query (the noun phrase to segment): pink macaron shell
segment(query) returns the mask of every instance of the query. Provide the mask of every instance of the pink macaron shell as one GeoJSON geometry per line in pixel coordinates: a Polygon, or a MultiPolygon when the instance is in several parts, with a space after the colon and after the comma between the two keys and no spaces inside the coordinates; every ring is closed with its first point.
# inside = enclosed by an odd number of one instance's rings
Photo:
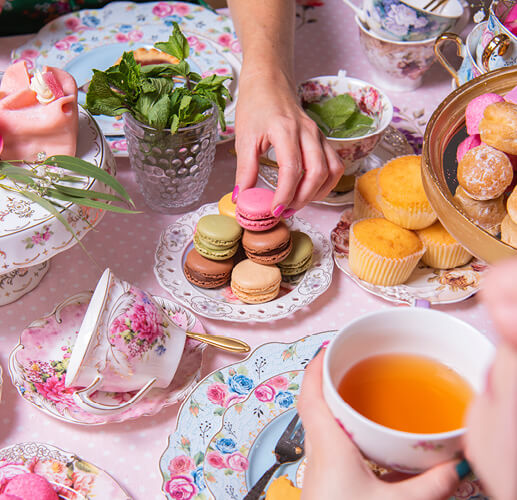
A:
{"type": "Polygon", "coordinates": [[[236,219],[240,226],[244,229],[252,231],[265,231],[273,228],[279,223],[279,219],[271,217],[267,219],[257,220],[251,220],[244,217],[238,212],[236,212],[236,219]]]}
{"type": "Polygon", "coordinates": [[[13,496],[18,497],[22,500],[59,500],[59,497],[50,484],[43,476],[32,473],[28,473],[15,476],[10,480],[3,493],[13,496]]]}
{"type": "Polygon", "coordinates": [[[2,493],[4,494],[0,494],[0,500],[23,500],[21,497],[9,494],[2,493]]]}
{"type": "Polygon", "coordinates": [[[270,229],[276,225],[279,221],[279,217],[274,217],[271,211],[271,207],[273,202],[274,192],[268,189],[262,188],[250,188],[240,193],[236,205],[236,221],[244,228],[253,231],[262,231],[270,229]]]}
{"type": "Polygon", "coordinates": [[[517,86],[516,86],[509,92],[504,96],[504,100],[508,102],[510,102],[514,104],[517,104],[517,86]]]}
{"type": "Polygon", "coordinates": [[[457,155],[456,153],[458,164],[465,154],[471,149],[480,145],[481,143],[480,135],[478,133],[477,135],[469,136],[461,142],[458,146],[457,151],[457,155]]]}
{"type": "Polygon", "coordinates": [[[485,93],[473,99],[468,105],[465,112],[467,133],[470,135],[475,135],[479,134],[479,125],[483,117],[485,108],[491,104],[505,101],[502,97],[494,93],[485,93]]]}

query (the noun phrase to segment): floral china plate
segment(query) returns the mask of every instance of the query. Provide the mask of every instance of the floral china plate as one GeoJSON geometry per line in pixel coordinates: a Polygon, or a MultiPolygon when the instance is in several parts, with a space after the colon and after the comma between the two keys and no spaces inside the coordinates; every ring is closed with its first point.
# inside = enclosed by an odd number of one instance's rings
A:
{"type": "MultiPolygon", "coordinates": [[[[272,462],[274,446],[293,416],[303,377],[304,369],[321,345],[329,342],[337,331],[328,331],[310,335],[292,343],[267,343],[254,350],[246,359],[213,372],[196,385],[179,410],[176,430],[169,438],[168,446],[160,460],[160,467],[163,479],[162,489],[168,500],[179,498],[193,500],[241,500],[272,462]]],[[[448,500],[484,500],[478,481],[471,477],[461,483],[454,497],[448,500]]],[[[305,460],[297,463],[283,466],[275,475],[288,475],[295,485],[302,486],[305,460]]],[[[387,471],[367,462],[378,475],[387,471]]]]}
{"type": "MultiPolygon", "coordinates": [[[[292,343],[269,343],[259,346],[245,359],[213,372],[202,380],[192,391],[179,410],[176,430],[169,438],[168,447],[160,459],[160,467],[163,478],[163,491],[168,499],[185,498],[194,500],[223,499],[241,499],[241,496],[232,484],[226,491],[224,484],[220,489],[218,482],[220,474],[230,476],[237,473],[241,474],[250,468],[247,458],[229,441],[220,442],[218,449],[216,436],[223,428],[223,416],[227,410],[234,407],[237,415],[244,410],[244,404],[250,397],[254,397],[257,389],[264,399],[269,399],[273,391],[265,390],[265,381],[275,392],[273,405],[285,411],[292,407],[291,400],[299,389],[295,387],[300,377],[289,378],[289,373],[303,370],[322,344],[331,340],[336,332],[328,331],[307,336],[292,343]],[[218,453],[211,453],[210,447],[216,449],[218,453]],[[214,477],[214,471],[222,471],[214,477]]],[[[241,431],[249,424],[246,420],[246,425],[239,423],[241,431]]]]}
{"type": "MultiPolygon", "coordinates": [[[[12,381],[21,396],[29,403],[51,416],[70,423],[89,425],[98,425],[125,421],[143,416],[153,415],[162,409],[183,399],[196,382],[200,379],[203,352],[206,345],[187,339],[182,358],[176,374],[169,387],[152,389],[142,400],[123,412],[112,415],[100,415],[88,413],[76,405],[72,397],[75,388],[65,388],[64,383],[71,352],[92,293],[82,292],[67,299],[56,307],[53,312],[31,323],[21,334],[18,345],[12,351],[9,358],[9,370],[12,381]]],[[[176,324],[183,329],[196,332],[204,332],[203,326],[194,315],[182,307],[164,298],[154,297],[176,324]]],[[[118,404],[131,398],[135,393],[111,393],[98,391],[93,398],[106,404],[118,404]]]]}
{"type": "MultiPolygon", "coordinates": [[[[124,51],[137,49],[141,47],[150,48],[155,42],[167,40],[172,31],[172,23],[177,21],[187,37],[191,48],[189,62],[193,70],[203,75],[215,74],[233,76],[229,89],[233,98],[226,111],[227,131],[220,131],[219,142],[233,139],[235,107],[238,79],[241,65],[240,48],[233,29],[231,19],[203,7],[183,2],[156,2],[139,4],[131,2],[113,2],[101,9],[79,11],[62,16],[49,23],[30,41],[13,51],[10,58],[14,61],[25,60],[30,67],[39,67],[47,65],[63,68],[73,75],[79,87],[79,102],[84,103],[87,86],[92,74],[92,69],[104,70],[111,66],[124,51]]],[[[114,153],[123,156],[128,156],[123,131],[123,120],[119,117],[115,118],[100,115],[96,118],[114,153]]]]}
{"type": "Polygon", "coordinates": [[[93,464],[85,461],[76,455],[62,450],[52,445],[32,442],[26,442],[13,445],[0,450],[0,491],[10,478],[23,473],[34,473],[40,475],[49,481],[60,499],[79,500],[89,500],[105,498],[112,500],[130,500],[129,496],[117,482],[107,473],[93,464]]]}
{"type": "Polygon", "coordinates": [[[219,213],[217,203],[211,203],[203,206],[193,212],[186,214],[171,225],[162,234],[156,251],[154,271],[160,285],[172,295],[174,299],[189,308],[197,314],[210,318],[238,322],[257,321],[261,322],[279,319],[287,316],[313,301],[329,287],[332,278],[333,264],[331,248],[327,238],[302,219],[295,217],[285,220],[290,229],[303,231],[310,236],[314,244],[313,261],[311,267],[304,273],[282,282],[279,297],[264,304],[244,304],[233,294],[229,285],[213,289],[202,289],[191,284],[184,275],[183,266],[187,254],[193,247],[192,240],[198,220],[205,215],[219,213]]]}
{"type": "Polygon", "coordinates": [[[465,266],[446,270],[434,269],[419,263],[417,267],[406,283],[395,286],[379,286],[368,283],[360,279],[351,271],[348,262],[349,229],[352,222],[352,213],[353,207],[346,207],[338,223],[331,232],[331,240],[336,266],[363,289],[390,302],[403,303],[414,305],[417,300],[424,300],[433,305],[448,304],[463,301],[479,291],[482,273],[487,269],[487,265],[477,259],[473,259],[465,266]]]}
{"type": "MultiPolygon", "coordinates": [[[[414,154],[414,150],[408,142],[405,136],[398,130],[392,126],[389,126],[380,142],[378,144],[368,156],[359,161],[360,165],[355,174],[357,177],[368,171],[381,166],[394,157],[411,154],[414,154]]],[[[312,203],[332,206],[345,206],[353,203],[353,190],[344,193],[340,193],[333,191],[324,199],[312,203]]],[[[276,189],[278,178],[278,168],[272,165],[260,164],[259,177],[272,189],[276,189]]],[[[276,163],[276,157],[274,149],[270,148],[266,154],[267,159],[272,163],[276,163]]]]}

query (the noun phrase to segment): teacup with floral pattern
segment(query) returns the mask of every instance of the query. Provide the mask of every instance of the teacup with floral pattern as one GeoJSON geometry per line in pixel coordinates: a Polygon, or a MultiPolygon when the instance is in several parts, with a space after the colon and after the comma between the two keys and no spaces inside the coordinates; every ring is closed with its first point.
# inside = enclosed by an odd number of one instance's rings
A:
{"type": "Polygon", "coordinates": [[[77,404],[87,411],[95,413],[117,412],[137,402],[153,387],[164,388],[170,384],[180,361],[187,335],[173,323],[149,293],[115,277],[110,269],[106,269],[100,278],[86,312],[72,352],[64,386],[83,388],[74,392],[74,399],[77,404]],[[120,405],[108,406],[91,400],[89,395],[98,390],[113,392],[123,392],[138,391],[130,400],[120,405]]]}

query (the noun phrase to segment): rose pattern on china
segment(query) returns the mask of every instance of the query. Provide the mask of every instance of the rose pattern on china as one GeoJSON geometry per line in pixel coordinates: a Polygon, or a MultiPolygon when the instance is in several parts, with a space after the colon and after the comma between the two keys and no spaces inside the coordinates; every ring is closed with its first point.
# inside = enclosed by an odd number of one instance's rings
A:
{"type": "Polygon", "coordinates": [[[25,244],[25,249],[32,249],[35,245],[39,245],[44,246],[45,244],[50,238],[54,234],[49,225],[45,225],[42,231],[35,231],[33,235],[28,237],[23,240],[25,244]]]}
{"type": "Polygon", "coordinates": [[[129,296],[134,297],[135,301],[125,313],[115,318],[109,328],[109,337],[110,343],[120,351],[125,353],[129,360],[140,359],[152,350],[156,351],[160,355],[166,352],[165,344],[168,337],[170,336],[166,329],[169,324],[163,321],[161,311],[157,310],[157,306],[147,293],[132,287],[128,292],[129,296]]]}

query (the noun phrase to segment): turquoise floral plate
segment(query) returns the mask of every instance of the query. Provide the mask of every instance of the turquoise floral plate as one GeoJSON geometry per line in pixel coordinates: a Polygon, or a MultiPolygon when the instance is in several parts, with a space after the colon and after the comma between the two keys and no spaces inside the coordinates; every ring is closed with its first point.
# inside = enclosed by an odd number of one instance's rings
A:
{"type": "MultiPolygon", "coordinates": [[[[79,11],[62,16],[46,25],[37,35],[24,45],[14,50],[10,58],[14,61],[24,60],[30,68],[47,65],[63,68],[73,75],[79,87],[78,102],[85,103],[85,91],[94,69],[104,70],[111,66],[124,51],[137,49],[141,47],[150,48],[155,42],[167,40],[172,31],[172,23],[177,21],[188,39],[191,49],[189,61],[193,70],[203,75],[214,74],[233,76],[233,81],[229,82],[229,90],[234,98],[225,111],[227,130],[219,132],[219,141],[233,139],[235,107],[238,79],[241,66],[241,52],[230,18],[215,13],[203,7],[183,2],[154,2],[138,4],[131,2],[113,2],[101,9],[79,11]]],[[[127,148],[123,132],[123,119],[97,115],[96,119],[113,152],[120,156],[127,156],[127,148]]]]}

